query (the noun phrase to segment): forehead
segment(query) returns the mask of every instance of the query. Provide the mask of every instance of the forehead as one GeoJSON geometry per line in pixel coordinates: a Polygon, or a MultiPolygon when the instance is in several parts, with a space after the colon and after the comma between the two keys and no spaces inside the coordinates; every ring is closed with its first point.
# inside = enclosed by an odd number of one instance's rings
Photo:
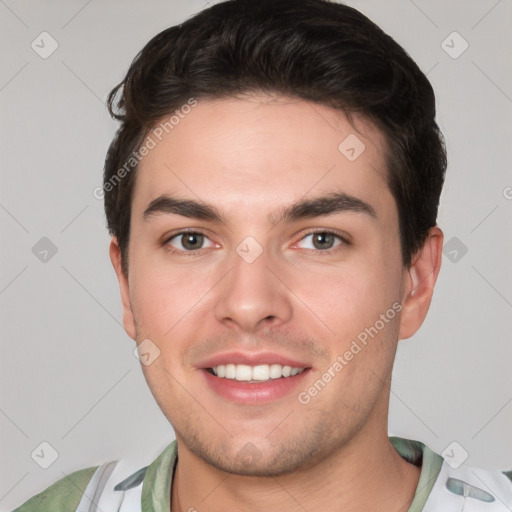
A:
{"type": "Polygon", "coordinates": [[[386,183],[385,142],[381,132],[362,116],[354,114],[350,122],[342,111],[300,99],[252,95],[241,99],[232,98],[198,101],[195,106],[184,109],[169,122],[170,116],[155,126],[148,136],[147,145],[152,147],[140,163],[137,173],[132,212],[141,211],[155,198],[165,193],[233,206],[270,209],[296,200],[306,195],[313,196],[334,190],[357,196],[372,203],[379,209],[379,203],[392,200],[386,183]]]}

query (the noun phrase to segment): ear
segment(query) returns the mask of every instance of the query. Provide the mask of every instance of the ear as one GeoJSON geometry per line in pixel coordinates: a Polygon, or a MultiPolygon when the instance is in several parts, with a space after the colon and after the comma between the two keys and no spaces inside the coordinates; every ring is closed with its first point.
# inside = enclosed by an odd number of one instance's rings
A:
{"type": "Polygon", "coordinates": [[[136,340],[136,333],[134,317],[131,306],[128,279],[122,268],[122,264],[121,251],[119,247],[117,237],[112,237],[109,250],[110,254],[110,258],[118,279],[120,289],[123,312],[123,324],[126,332],[132,339],[136,340]]]}
{"type": "Polygon", "coordinates": [[[407,269],[402,297],[402,309],[400,323],[399,339],[405,339],[411,337],[419,328],[423,322],[429,309],[435,285],[441,266],[443,241],[443,232],[436,226],[430,229],[425,242],[421,249],[415,254],[411,266],[407,269]]]}

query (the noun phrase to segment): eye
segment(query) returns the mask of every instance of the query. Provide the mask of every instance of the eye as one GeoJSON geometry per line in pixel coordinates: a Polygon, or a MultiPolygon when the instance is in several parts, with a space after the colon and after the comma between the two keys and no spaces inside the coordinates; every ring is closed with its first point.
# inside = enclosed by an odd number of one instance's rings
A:
{"type": "Polygon", "coordinates": [[[193,251],[201,249],[208,247],[212,247],[216,245],[203,234],[198,232],[183,232],[172,236],[165,242],[173,248],[182,251],[193,251]]]}
{"type": "Polygon", "coordinates": [[[339,245],[343,242],[349,244],[340,236],[335,233],[327,231],[318,231],[309,234],[304,237],[299,241],[297,245],[301,248],[305,249],[322,250],[328,250],[333,248],[339,245]]]}

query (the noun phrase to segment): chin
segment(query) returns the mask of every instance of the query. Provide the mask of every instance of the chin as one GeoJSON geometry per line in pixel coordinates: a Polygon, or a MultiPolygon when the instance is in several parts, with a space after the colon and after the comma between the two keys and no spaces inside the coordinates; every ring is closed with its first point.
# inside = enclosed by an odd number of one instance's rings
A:
{"type": "Polygon", "coordinates": [[[198,442],[197,438],[192,439],[181,439],[181,442],[186,444],[189,450],[206,463],[224,472],[241,476],[274,477],[298,471],[314,465],[324,458],[323,449],[320,454],[318,444],[312,440],[306,440],[294,441],[289,438],[274,445],[265,439],[246,442],[237,448],[241,444],[230,438],[212,447],[211,440],[201,440],[204,442],[198,442]]]}

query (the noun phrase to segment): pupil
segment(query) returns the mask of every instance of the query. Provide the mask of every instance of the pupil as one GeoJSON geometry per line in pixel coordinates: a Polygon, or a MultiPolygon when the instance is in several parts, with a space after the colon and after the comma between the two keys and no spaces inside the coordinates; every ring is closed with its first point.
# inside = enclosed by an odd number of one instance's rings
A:
{"type": "Polygon", "coordinates": [[[197,249],[197,247],[201,245],[203,235],[191,233],[184,236],[182,242],[183,246],[187,249],[197,249]]]}
{"type": "Polygon", "coordinates": [[[332,234],[328,233],[316,233],[313,238],[313,243],[316,248],[318,248],[323,249],[332,247],[332,244],[334,240],[334,236],[332,234]]]}

